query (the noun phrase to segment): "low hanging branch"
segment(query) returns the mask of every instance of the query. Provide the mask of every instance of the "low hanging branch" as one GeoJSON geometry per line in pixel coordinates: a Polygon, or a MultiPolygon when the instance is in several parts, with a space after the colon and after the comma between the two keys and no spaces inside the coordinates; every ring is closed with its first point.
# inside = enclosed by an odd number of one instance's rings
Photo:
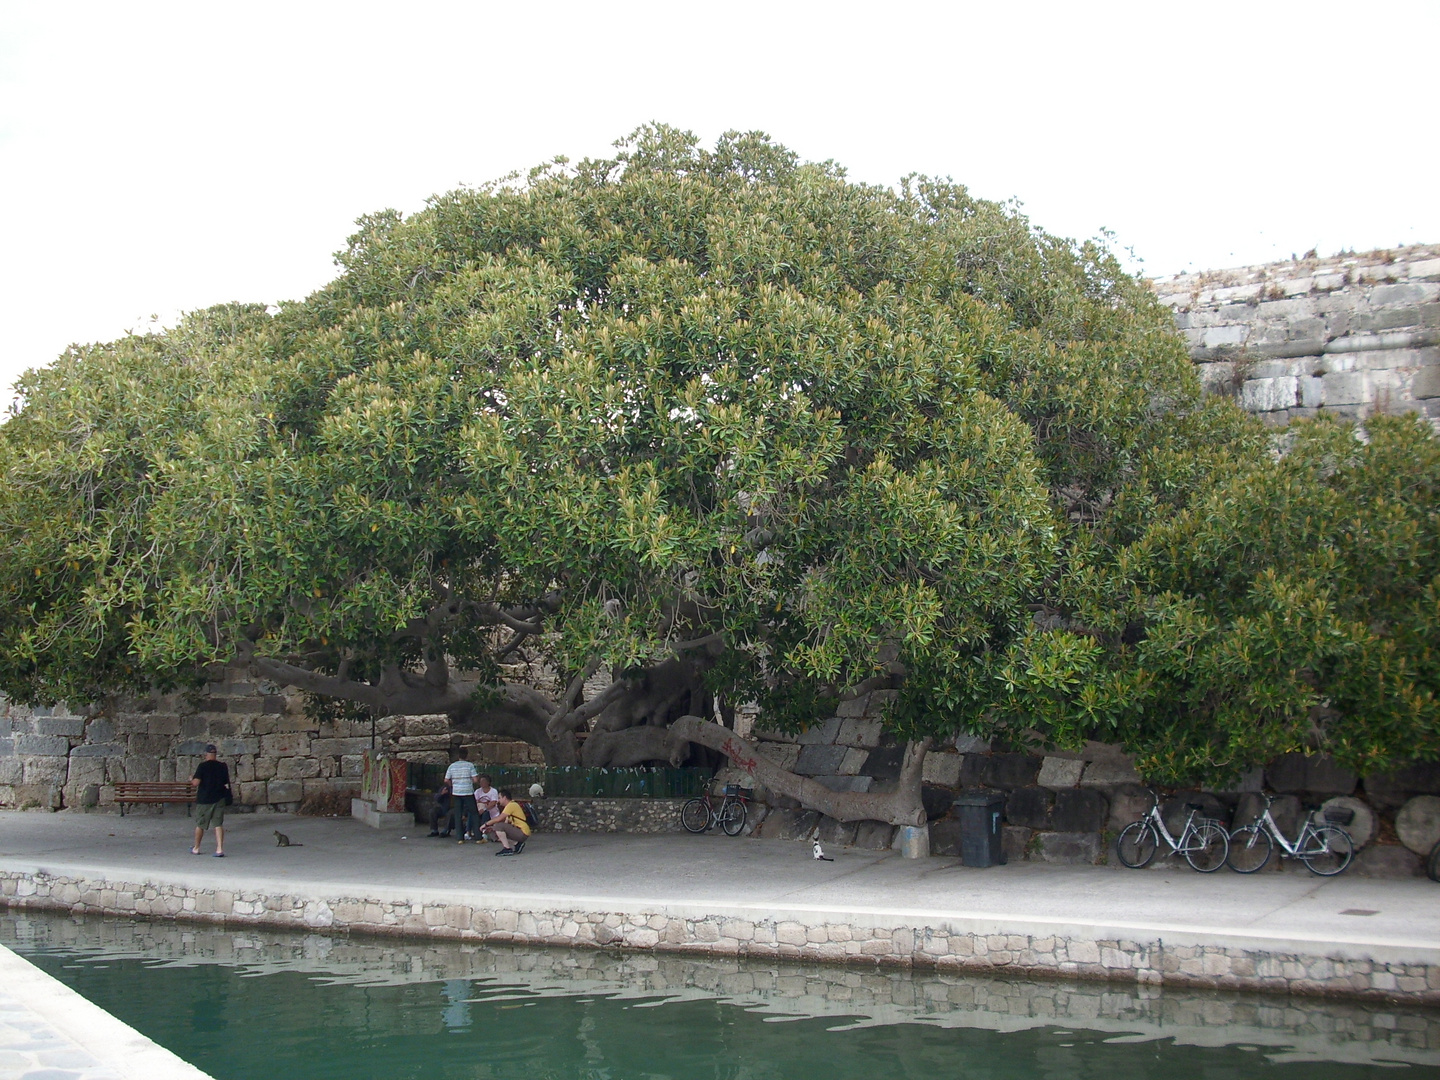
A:
{"type": "Polygon", "coordinates": [[[679,718],[669,728],[670,737],[695,742],[724,754],[735,765],[762,783],[774,793],[795,799],[807,808],[817,810],[840,821],[877,820],[902,826],[922,826],[927,822],[920,793],[924,758],[933,740],[928,737],[907,744],[897,789],[891,793],[835,792],[814,780],[788,771],[760,752],[756,745],[723,726],[692,715],[679,718]]]}

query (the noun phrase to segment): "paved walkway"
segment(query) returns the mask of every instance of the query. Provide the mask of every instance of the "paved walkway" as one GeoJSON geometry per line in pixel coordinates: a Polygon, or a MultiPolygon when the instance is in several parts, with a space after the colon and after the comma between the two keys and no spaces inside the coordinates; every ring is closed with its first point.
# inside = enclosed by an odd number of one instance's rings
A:
{"type": "Polygon", "coordinates": [[[1425,879],[1319,878],[1300,868],[1281,873],[1200,875],[1184,867],[1141,871],[1026,863],[980,870],[963,867],[954,859],[903,860],[893,853],[837,849],[834,862],[813,861],[807,844],[685,835],[540,834],[518,858],[492,859],[496,845],[463,845],[414,833],[380,833],[351,820],[232,814],[227,823],[227,859],[190,856],[190,821],[173,807],[163,815],[0,813],[0,870],[40,870],[57,875],[153,880],[199,887],[329,895],[357,887],[410,891],[420,899],[443,893],[479,901],[486,895],[580,902],[601,908],[679,904],[794,912],[877,913],[1063,926],[1114,930],[1107,936],[1178,932],[1311,947],[1345,945],[1430,953],[1429,963],[1440,963],[1440,887],[1425,879]],[[278,848],[272,833],[277,827],[302,847],[278,848]]]}

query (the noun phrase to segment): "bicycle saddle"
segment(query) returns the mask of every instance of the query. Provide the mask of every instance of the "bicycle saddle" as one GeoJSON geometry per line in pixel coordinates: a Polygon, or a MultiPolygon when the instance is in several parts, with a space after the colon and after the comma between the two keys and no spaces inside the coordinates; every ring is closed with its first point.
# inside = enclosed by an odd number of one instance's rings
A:
{"type": "Polygon", "coordinates": [[[1200,811],[1204,809],[1203,804],[1189,802],[1186,803],[1187,808],[1193,810],[1200,811]]]}

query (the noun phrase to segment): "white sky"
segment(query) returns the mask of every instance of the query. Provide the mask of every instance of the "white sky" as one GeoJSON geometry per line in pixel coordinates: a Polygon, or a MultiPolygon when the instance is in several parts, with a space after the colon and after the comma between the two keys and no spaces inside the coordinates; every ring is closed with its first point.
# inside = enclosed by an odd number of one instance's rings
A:
{"type": "Polygon", "coordinates": [[[1435,115],[1440,3],[1435,0],[1137,3],[906,2],[546,3],[322,3],[0,0],[0,200],[0,406],[22,369],[47,363],[70,342],[108,339],[176,312],[229,300],[298,299],[333,276],[332,258],[358,215],[391,206],[412,213],[433,193],[531,166],[555,155],[598,155],[639,124],[654,119],[694,130],[708,142],[727,128],[762,129],[809,159],[835,158],[858,179],[889,184],[910,171],[952,176],[986,198],[1020,197],[1034,221],[1053,232],[1082,238],[1108,227],[1150,274],[1239,265],[1306,252],[1440,241],[1440,146],[1435,115]]]}

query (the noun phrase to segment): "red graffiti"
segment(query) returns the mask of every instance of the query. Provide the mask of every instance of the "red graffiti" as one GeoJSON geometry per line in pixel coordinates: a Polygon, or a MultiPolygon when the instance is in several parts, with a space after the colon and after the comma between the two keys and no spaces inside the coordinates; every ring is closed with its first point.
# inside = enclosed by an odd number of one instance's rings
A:
{"type": "Polygon", "coordinates": [[[733,738],[727,738],[722,748],[722,752],[726,754],[734,763],[748,773],[753,774],[758,764],[757,759],[747,753],[744,744],[737,744],[733,738]]]}

